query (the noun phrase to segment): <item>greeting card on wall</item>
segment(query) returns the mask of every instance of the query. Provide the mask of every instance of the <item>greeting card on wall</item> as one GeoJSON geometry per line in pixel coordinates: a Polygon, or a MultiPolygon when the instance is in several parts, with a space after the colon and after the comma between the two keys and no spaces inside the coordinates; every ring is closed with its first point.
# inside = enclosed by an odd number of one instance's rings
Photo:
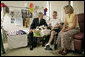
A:
{"type": "Polygon", "coordinates": [[[16,19],[16,25],[22,25],[21,19],[22,18],[18,17],[16,19]]]}

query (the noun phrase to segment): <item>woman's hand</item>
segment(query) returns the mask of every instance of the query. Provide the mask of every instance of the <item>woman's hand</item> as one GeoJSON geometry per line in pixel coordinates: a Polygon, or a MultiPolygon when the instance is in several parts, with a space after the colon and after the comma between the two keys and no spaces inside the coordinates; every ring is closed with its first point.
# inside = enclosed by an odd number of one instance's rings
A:
{"type": "Polygon", "coordinates": [[[64,32],[68,31],[68,29],[66,29],[62,32],[64,32]]]}
{"type": "Polygon", "coordinates": [[[62,29],[61,32],[64,32],[66,30],[62,29]]]}
{"type": "Polygon", "coordinates": [[[62,29],[61,32],[65,32],[69,30],[65,28],[66,29],[62,29]]]}
{"type": "Polygon", "coordinates": [[[66,29],[67,23],[68,25],[66,18],[62,29],[61,32],[66,32],[67,30],[66,29]]]}
{"type": "Polygon", "coordinates": [[[61,31],[62,32],[66,31],[65,30],[64,26],[61,31]]]}

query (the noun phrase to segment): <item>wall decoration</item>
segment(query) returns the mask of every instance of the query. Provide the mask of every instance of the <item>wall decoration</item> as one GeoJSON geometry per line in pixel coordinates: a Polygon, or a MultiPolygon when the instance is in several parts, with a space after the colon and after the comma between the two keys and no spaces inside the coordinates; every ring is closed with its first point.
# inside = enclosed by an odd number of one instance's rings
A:
{"type": "Polygon", "coordinates": [[[14,24],[15,20],[12,16],[11,21],[12,24],[13,22],[14,24]]]}
{"type": "Polygon", "coordinates": [[[22,18],[32,18],[32,13],[27,9],[23,9],[21,10],[22,16],[22,18]]]}
{"type": "Polygon", "coordinates": [[[11,11],[10,13],[11,17],[14,17],[14,11],[11,11]]]}
{"type": "Polygon", "coordinates": [[[21,18],[19,17],[16,18],[16,23],[14,24],[18,25],[22,25],[21,18]]]}
{"type": "Polygon", "coordinates": [[[44,10],[44,14],[45,16],[48,9],[46,7],[44,10]]]}
{"type": "Polygon", "coordinates": [[[39,6],[35,6],[35,8],[33,9],[38,10],[39,8],[39,6]]]}
{"type": "Polygon", "coordinates": [[[8,6],[3,3],[1,3],[1,7],[6,7],[8,6]]]}
{"type": "Polygon", "coordinates": [[[30,8],[33,8],[33,3],[30,3],[30,8]]]}
{"type": "Polygon", "coordinates": [[[29,11],[31,10],[26,9],[22,9],[21,12],[22,12],[23,24],[23,25],[25,28],[29,26],[28,22],[29,23],[28,21],[30,17],[31,19],[33,16],[33,14],[29,11]],[[27,19],[28,19],[28,20],[27,21],[27,19]]]}
{"type": "Polygon", "coordinates": [[[30,8],[30,12],[33,13],[34,9],[32,8],[30,8]]]}

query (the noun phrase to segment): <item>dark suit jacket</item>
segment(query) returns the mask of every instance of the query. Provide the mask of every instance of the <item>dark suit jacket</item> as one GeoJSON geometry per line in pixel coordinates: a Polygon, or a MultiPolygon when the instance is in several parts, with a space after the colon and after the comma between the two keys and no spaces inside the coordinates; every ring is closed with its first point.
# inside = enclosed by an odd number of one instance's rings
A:
{"type": "Polygon", "coordinates": [[[48,26],[45,20],[43,19],[40,20],[40,24],[39,22],[39,18],[34,18],[34,19],[31,25],[30,29],[34,29],[38,26],[39,26],[43,25],[48,26]]]}

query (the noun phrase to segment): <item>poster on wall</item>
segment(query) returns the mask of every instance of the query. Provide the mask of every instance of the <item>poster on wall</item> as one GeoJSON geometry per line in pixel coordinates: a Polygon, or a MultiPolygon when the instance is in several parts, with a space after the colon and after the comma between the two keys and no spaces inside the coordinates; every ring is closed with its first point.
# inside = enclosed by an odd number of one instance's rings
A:
{"type": "Polygon", "coordinates": [[[32,14],[29,10],[25,9],[23,9],[21,10],[22,14],[22,18],[32,18],[32,14]]]}
{"type": "Polygon", "coordinates": [[[33,17],[32,12],[31,14],[30,10],[26,9],[22,9],[21,12],[22,13],[23,25],[24,27],[28,27],[28,23],[30,22],[26,21],[33,17]]]}

